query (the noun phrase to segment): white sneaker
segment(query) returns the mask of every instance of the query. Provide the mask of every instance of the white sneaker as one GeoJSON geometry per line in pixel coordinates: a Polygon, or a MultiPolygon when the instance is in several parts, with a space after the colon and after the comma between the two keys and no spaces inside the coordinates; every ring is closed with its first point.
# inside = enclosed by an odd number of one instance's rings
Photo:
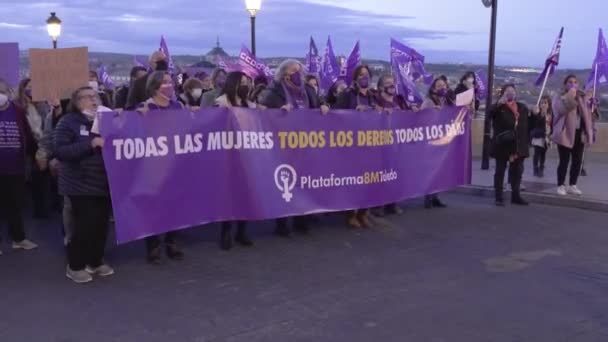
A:
{"type": "Polygon", "coordinates": [[[566,187],[564,185],[557,187],[557,194],[561,196],[566,196],[567,194],[566,187]]]}
{"type": "Polygon", "coordinates": [[[568,187],[567,192],[574,195],[581,196],[583,194],[581,190],[575,185],[572,185],[568,187]]]}
{"type": "Polygon", "coordinates": [[[74,271],[70,269],[69,264],[66,268],[66,277],[70,279],[76,283],[81,284],[87,283],[92,281],[93,279],[91,275],[84,270],[78,271],[74,271]]]}
{"type": "Polygon", "coordinates": [[[37,248],[39,246],[38,245],[26,239],[22,240],[24,241],[18,242],[13,242],[12,244],[12,248],[15,249],[32,250],[37,248]]]}
{"type": "Polygon", "coordinates": [[[86,267],[85,270],[88,273],[92,275],[97,275],[101,277],[106,277],[114,274],[115,272],[113,268],[106,264],[102,264],[102,265],[96,268],[92,268],[89,266],[86,267]]]}

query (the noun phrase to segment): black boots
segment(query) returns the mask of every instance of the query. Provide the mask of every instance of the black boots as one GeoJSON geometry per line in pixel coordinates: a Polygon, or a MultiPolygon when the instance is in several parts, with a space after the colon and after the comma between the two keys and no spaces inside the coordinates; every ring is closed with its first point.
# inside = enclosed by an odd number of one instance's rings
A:
{"type": "MultiPolygon", "coordinates": [[[[221,249],[226,250],[231,250],[233,243],[231,231],[231,222],[225,222],[222,224],[222,228],[220,240],[220,245],[221,249]]],[[[253,242],[248,236],[246,230],[246,223],[241,221],[237,222],[237,233],[234,240],[243,246],[253,246],[253,242]]]]}
{"type": "Polygon", "coordinates": [[[448,207],[439,199],[438,195],[434,194],[435,195],[426,195],[425,198],[425,205],[424,205],[426,209],[430,209],[434,207],[437,208],[443,208],[448,207]]]}

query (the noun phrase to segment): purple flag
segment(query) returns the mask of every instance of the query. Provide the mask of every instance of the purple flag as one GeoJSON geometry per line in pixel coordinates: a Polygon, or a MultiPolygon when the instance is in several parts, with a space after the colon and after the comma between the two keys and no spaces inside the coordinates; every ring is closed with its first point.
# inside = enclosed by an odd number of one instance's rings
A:
{"type": "Polygon", "coordinates": [[[360,44],[358,40],[342,69],[341,75],[344,80],[349,87],[353,81],[353,73],[357,66],[361,64],[361,59],[360,44]]]}
{"type": "Polygon", "coordinates": [[[535,83],[536,86],[540,86],[544,83],[545,79],[552,75],[559,63],[560,54],[564,30],[563,26],[555,42],[552,50],[545,62],[545,66],[543,70],[537,79],[535,83]]]}
{"type": "Polygon", "coordinates": [[[603,85],[604,84],[608,84],[608,47],[605,40],[602,29],[600,27],[598,37],[598,44],[595,58],[593,64],[591,72],[587,84],[587,88],[589,89],[595,86],[603,85]]]}
{"type": "Polygon", "coordinates": [[[402,115],[381,116],[349,110],[333,111],[327,116],[320,115],[318,110],[300,109],[288,116],[281,110],[253,110],[237,107],[205,109],[199,111],[175,110],[144,116],[136,112],[108,113],[101,116],[101,133],[106,142],[102,152],[112,195],[117,238],[120,243],[215,221],[254,220],[373,207],[452,189],[471,182],[471,162],[470,117],[465,107],[447,107],[443,110],[427,109],[417,113],[406,112],[402,115]],[[381,135],[372,139],[371,132],[381,135]]]}
{"type": "Polygon", "coordinates": [[[475,88],[476,95],[476,99],[479,101],[483,100],[487,98],[488,90],[487,86],[488,78],[485,71],[480,69],[476,73],[475,71],[476,85],[476,90],[475,88]]]}
{"type": "Polygon", "coordinates": [[[391,39],[391,58],[394,56],[405,56],[407,60],[407,73],[408,77],[412,82],[423,81],[425,84],[430,85],[435,77],[431,74],[426,72],[424,64],[425,57],[414,49],[392,38],[391,39]]]}
{"type": "Polygon", "coordinates": [[[319,53],[317,47],[313,38],[311,36],[309,46],[309,51],[306,57],[306,69],[309,74],[318,75],[321,70],[321,62],[319,53]]]}
{"type": "Polygon", "coordinates": [[[106,89],[113,89],[114,87],[114,83],[107,71],[106,67],[103,64],[98,67],[97,72],[99,79],[103,85],[106,89]]]}
{"type": "Polygon", "coordinates": [[[175,69],[175,65],[172,58],[165,40],[164,36],[161,35],[160,48],[159,50],[163,52],[166,56],[169,67],[169,73],[174,74],[176,70],[175,69]]]}
{"type": "Polygon", "coordinates": [[[239,55],[239,64],[243,70],[240,70],[249,76],[249,77],[254,78],[259,75],[264,76],[270,79],[273,77],[273,71],[262,62],[256,58],[246,46],[242,45],[241,51],[239,55]]]}
{"type": "Polygon", "coordinates": [[[392,73],[396,79],[397,92],[405,98],[407,102],[419,105],[423,103],[424,97],[410,78],[409,73],[410,59],[404,55],[394,55],[391,60],[392,73]]]}
{"type": "Polygon", "coordinates": [[[334,83],[339,79],[340,73],[340,69],[335,55],[330,36],[328,38],[324,54],[323,63],[320,76],[321,80],[321,94],[326,95],[329,90],[334,83]]]}
{"type": "Polygon", "coordinates": [[[150,68],[149,64],[145,57],[134,55],[133,58],[133,65],[135,66],[139,66],[144,67],[149,70],[150,68]]]}
{"type": "Polygon", "coordinates": [[[14,87],[18,86],[19,82],[19,50],[18,43],[0,43],[0,79],[3,79],[8,82],[9,85],[14,87]]]}

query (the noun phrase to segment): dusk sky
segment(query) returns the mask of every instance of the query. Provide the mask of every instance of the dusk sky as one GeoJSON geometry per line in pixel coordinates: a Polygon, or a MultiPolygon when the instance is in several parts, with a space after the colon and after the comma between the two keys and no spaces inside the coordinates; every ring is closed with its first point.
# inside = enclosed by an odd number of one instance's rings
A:
{"type": "MultiPolygon", "coordinates": [[[[257,18],[257,48],[259,56],[305,56],[310,35],[314,37],[320,50],[324,47],[327,35],[331,35],[337,53],[348,54],[356,40],[360,39],[363,58],[388,59],[389,37],[400,39],[426,55],[428,62],[459,62],[486,63],[491,12],[477,0],[262,0],[262,9],[257,18]]],[[[241,43],[249,44],[249,19],[242,0],[150,0],[142,1],[118,0],[66,0],[60,1],[0,0],[0,41],[19,41],[21,49],[50,46],[50,40],[46,34],[45,22],[52,10],[63,20],[63,33],[59,42],[60,47],[89,46],[90,51],[148,54],[158,46],[160,35],[164,33],[172,54],[203,54],[214,46],[218,34],[222,46],[231,54],[237,53],[241,43]]],[[[595,53],[598,27],[608,28],[608,0],[501,0],[499,6],[497,64],[540,67],[549,53],[561,26],[565,27],[561,67],[590,68],[595,53]]]]}

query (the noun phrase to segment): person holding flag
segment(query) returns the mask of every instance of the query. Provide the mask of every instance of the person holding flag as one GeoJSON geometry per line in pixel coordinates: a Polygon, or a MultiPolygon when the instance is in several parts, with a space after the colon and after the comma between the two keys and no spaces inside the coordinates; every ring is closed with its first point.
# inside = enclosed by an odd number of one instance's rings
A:
{"type": "Polygon", "coordinates": [[[554,114],[552,140],[558,145],[559,159],[559,163],[557,171],[558,185],[557,193],[562,196],[569,194],[582,195],[582,191],[577,186],[577,181],[581,170],[585,144],[591,144],[594,138],[593,125],[592,119],[588,104],[590,100],[590,96],[579,89],[579,83],[576,75],[568,75],[563,82],[563,88],[562,92],[554,97],[553,102],[554,114]],[[570,163],[570,171],[569,186],[565,186],[566,174],[570,163]]]}

